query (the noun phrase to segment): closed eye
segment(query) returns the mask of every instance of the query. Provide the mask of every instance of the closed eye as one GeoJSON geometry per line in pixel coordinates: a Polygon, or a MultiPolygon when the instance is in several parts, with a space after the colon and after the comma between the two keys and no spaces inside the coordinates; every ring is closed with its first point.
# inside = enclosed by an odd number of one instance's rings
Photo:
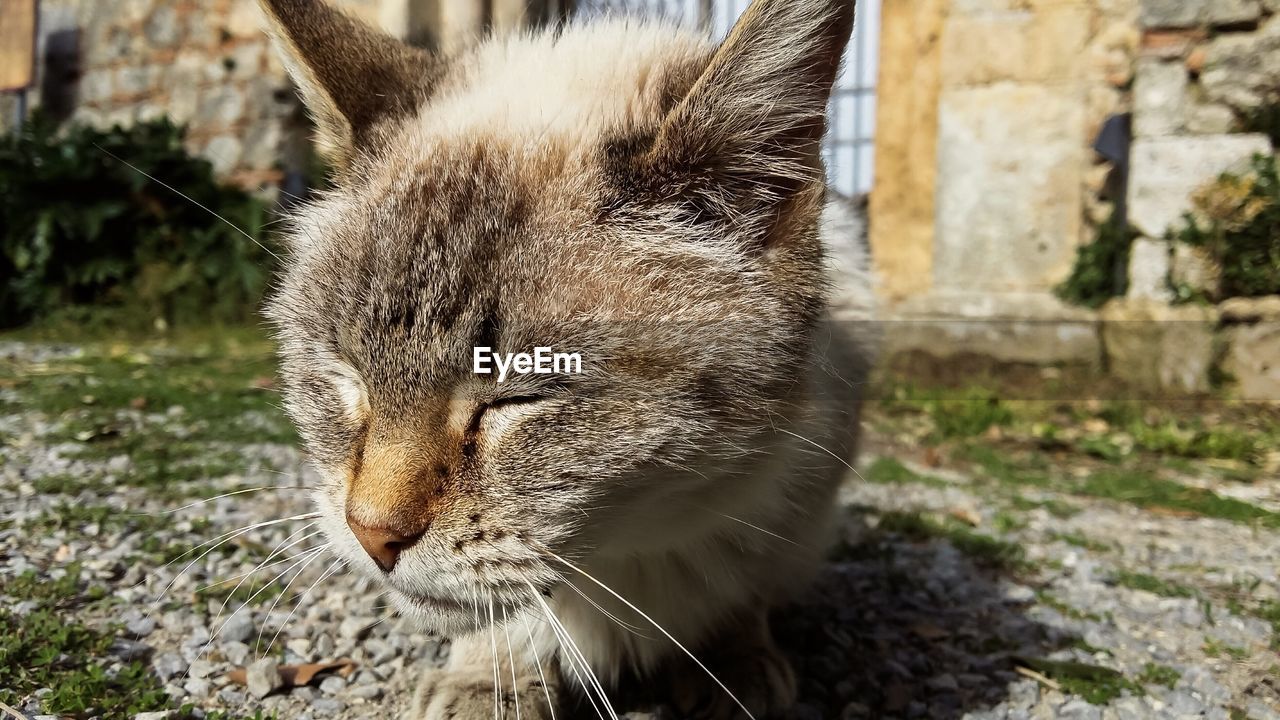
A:
{"type": "Polygon", "coordinates": [[[548,399],[547,397],[538,395],[520,395],[497,398],[477,407],[469,424],[468,433],[473,434],[479,432],[484,417],[489,411],[533,405],[548,399]]]}

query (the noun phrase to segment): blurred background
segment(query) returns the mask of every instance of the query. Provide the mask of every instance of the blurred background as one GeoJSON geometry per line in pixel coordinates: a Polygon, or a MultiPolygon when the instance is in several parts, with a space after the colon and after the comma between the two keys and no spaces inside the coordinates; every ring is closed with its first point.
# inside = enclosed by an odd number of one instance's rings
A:
{"type": "MultiPolygon", "coordinates": [[[[867,397],[865,454],[843,499],[849,521],[815,595],[778,619],[802,680],[798,718],[1202,717],[1280,719],[1280,262],[1280,0],[859,0],[856,31],[834,99],[825,153],[833,187],[862,211],[865,239],[878,269],[884,355],[867,397]]],[[[273,227],[285,209],[327,186],[326,169],[312,148],[310,123],[262,32],[255,0],[0,0],[0,702],[28,715],[127,717],[385,717],[403,698],[411,664],[440,662],[448,643],[399,625],[375,589],[343,573],[303,523],[311,477],[275,393],[275,357],[257,312],[275,268],[273,227]]],[[[455,48],[485,33],[535,28],[607,13],[662,16],[721,37],[748,0],[332,0],[354,14],[414,44],[455,48]]]]}

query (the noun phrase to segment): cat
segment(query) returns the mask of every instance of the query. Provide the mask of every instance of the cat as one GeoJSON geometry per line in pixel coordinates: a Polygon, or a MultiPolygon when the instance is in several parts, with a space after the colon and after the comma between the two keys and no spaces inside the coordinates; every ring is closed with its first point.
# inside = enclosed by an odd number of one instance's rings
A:
{"type": "MultiPolygon", "coordinates": [[[[835,519],[835,493],[855,457],[860,398],[875,344],[829,316],[831,279],[822,234],[852,230],[848,210],[828,200],[821,154],[829,98],[853,24],[853,0],[755,0],[721,44],[663,23],[610,19],[483,41],[449,54],[409,47],[317,0],[260,0],[276,45],[316,123],[319,144],[335,171],[335,188],[294,211],[284,271],[267,310],[278,335],[284,402],[323,481],[315,495],[332,548],[349,566],[381,582],[401,613],[454,640],[447,665],[423,676],[413,701],[412,720],[552,717],[575,704],[609,717],[618,688],[630,680],[688,717],[762,717],[784,713],[797,697],[795,676],[770,635],[767,613],[794,596],[817,570],[835,519]],[[516,374],[502,381],[473,372],[473,352],[529,353],[537,346],[580,354],[580,374],[516,374]]],[[[845,314],[865,320],[874,310],[864,252],[846,247],[839,259],[845,314]]]]}

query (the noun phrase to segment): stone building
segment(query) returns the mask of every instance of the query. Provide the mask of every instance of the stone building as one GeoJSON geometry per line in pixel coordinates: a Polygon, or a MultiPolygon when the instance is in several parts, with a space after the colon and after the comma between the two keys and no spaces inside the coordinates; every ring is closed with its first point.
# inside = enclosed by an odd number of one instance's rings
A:
{"type": "MultiPolygon", "coordinates": [[[[1101,366],[1137,382],[1187,391],[1203,391],[1215,366],[1236,377],[1245,397],[1280,397],[1280,313],[1265,303],[1238,301],[1226,308],[1172,304],[1171,283],[1204,274],[1197,257],[1163,238],[1189,208],[1193,190],[1259,152],[1274,152],[1267,135],[1245,132],[1245,119],[1260,108],[1280,106],[1280,0],[858,0],[863,34],[851,59],[879,61],[856,69],[848,94],[861,131],[848,135],[857,191],[870,186],[869,226],[890,328],[884,334],[891,350],[924,350],[942,359],[974,353],[1003,361],[1101,366]],[[1127,295],[1097,312],[1063,304],[1053,290],[1071,271],[1078,248],[1095,240],[1103,224],[1118,210],[1140,235],[1131,252],[1127,295]]],[[[208,157],[225,177],[248,187],[272,186],[307,164],[307,126],[290,86],[260,30],[256,0],[41,0],[38,82],[28,99],[61,118],[103,125],[166,115],[189,126],[191,149],[208,157]]],[[[490,27],[503,30],[604,6],[659,7],[702,18],[713,31],[722,32],[746,0],[330,0],[403,38],[449,46],[490,27]]]]}
{"type": "Polygon", "coordinates": [[[1190,209],[1192,192],[1226,171],[1245,168],[1253,154],[1274,152],[1268,135],[1243,132],[1250,113],[1280,101],[1280,3],[1275,0],[883,0],[876,178],[870,201],[870,234],[890,317],[900,321],[884,334],[893,349],[926,349],[936,357],[977,353],[1009,361],[1093,364],[1155,389],[1206,391],[1215,365],[1239,380],[1238,391],[1246,397],[1280,399],[1280,324],[1270,301],[1234,301],[1228,309],[1172,304],[1172,278],[1194,276],[1196,257],[1164,239],[1190,209]],[[1091,242],[1117,207],[1140,236],[1131,250],[1127,297],[1111,301],[1100,313],[1067,306],[1053,292],[1070,271],[1078,247],[1091,242]],[[1111,138],[1099,138],[1110,119],[1111,138]]]}

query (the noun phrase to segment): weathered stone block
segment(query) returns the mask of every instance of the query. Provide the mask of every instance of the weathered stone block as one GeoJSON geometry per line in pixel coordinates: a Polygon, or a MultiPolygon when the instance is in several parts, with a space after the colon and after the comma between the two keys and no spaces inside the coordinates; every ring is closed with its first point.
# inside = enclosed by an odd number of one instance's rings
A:
{"type": "Polygon", "coordinates": [[[1223,26],[1242,24],[1255,22],[1261,18],[1262,8],[1258,0],[1213,0],[1206,5],[1206,20],[1210,25],[1223,26]]]}
{"type": "Polygon", "coordinates": [[[988,84],[1005,80],[1026,81],[1060,81],[1078,77],[1080,57],[1084,54],[1091,32],[1091,13],[1085,5],[1060,4],[1041,7],[1031,10],[966,14],[954,12],[944,27],[942,55],[943,87],[956,87],[988,84]]]}
{"type": "Polygon", "coordinates": [[[1234,111],[1224,105],[1210,104],[1196,104],[1187,113],[1186,129],[1189,133],[1210,135],[1231,133],[1237,126],[1237,117],[1234,111]]]}
{"type": "Polygon", "coordinates": [[[1147,28],[1170,28],[1193,27],[1199,24],[1204,18],[1206,5],[1221,0],[1142,0],[1141,6],[1140,23],[1147,28]]]}
{"type": "Polygon", "coordinates": [[[1105,305],[1100,312],[1103,340],[1109,373],[1141,388],[1156,391],[1168,390],[1192,393],[1208,392],[1210,388],[1210,371],[1214,360],[1215,334],[1218,318],[1216,309],[1192,305],[1170,306],[1163,302],[1146,300],[1116,300],[1105,305]]]}
{"type": "Polygon", "coordinates": [[[1272,152],[1270,142],[1266,135],[1249,134],[1137,139],[1132,149],[1128,203],[1131,225],[1148,237],[1163,237],[1166,231],[1180,221],[1183,215],[1191,210],[1190,197],[1195,190],[1226,172],[1244,167],[1255,154],[1272,152]]]}
{"type": "Polygon", "coordinates": [[[1207,46],[1205,64],[1200,80],[1207,100],[1226,104],[1238,110],[1249,110],[1280,99],[1280,15],[1275,15],[1263,24],[1256,33],[1223,33],[1214,38],[1207,46]]]}
{"type": "Polygon", "coordinates": [[[1169,285],[1171,263],[1169,242],[1147,238],[1139,238],[1134,241],[1131,250],[1128,271],[1128,285],[1127,298],[1168,302],[1174,298],[1169,285]]]}
{"type": "Polygon", "coordinates": [[[1233,378],[1236,391],[1241,399],[1253,401],[1280,401],[1280,321],[1272,320],[1252,324],[1227,326],[1222,333],[1226,350],[1222,365],[1223,370],[1233,378]]]}
{"type": "Polygon", "coordinates": [[[181,34],[181,27],[176,9],[168,4],[157,7],[145,25],[145,33],[148,41],[152,47],[159,48],[169,47],[177,43],[181,34]]]}
{"type": "Polygon", "coordinates": [[[921,351],[938,359],[973,353],[1004,362],[1043,364],[1062,363],[1100,367],[1103,356],[1096,313],[1067,305],[1049,293],[975,293],[957,292],[916,297],[897,304],[883,313],[885,329],[881,334],[886,357],[903,352],[921,351]]]}
{"type": "Polygon", "coordinates": [[[1143,58],[1138,61],[1134,87],[1133,127],[1135,137],[1154,137],[1178,134],[1185,128],[1188,101],[1187,90],[1189,83],[1188,74],[1182,62],[1169,62],[1154,58],[1143,58]]]}
{"type": "Polygon", "coordinates": [[[934,276],[936,287],[960,290],[1045,291],[1068,273],[1078,246],[1082,216],[1082,173],[1087,163],[1083,93],[1074,85],[1003,84],[943,92],[939,108],[938,175],[934,276]]]}

